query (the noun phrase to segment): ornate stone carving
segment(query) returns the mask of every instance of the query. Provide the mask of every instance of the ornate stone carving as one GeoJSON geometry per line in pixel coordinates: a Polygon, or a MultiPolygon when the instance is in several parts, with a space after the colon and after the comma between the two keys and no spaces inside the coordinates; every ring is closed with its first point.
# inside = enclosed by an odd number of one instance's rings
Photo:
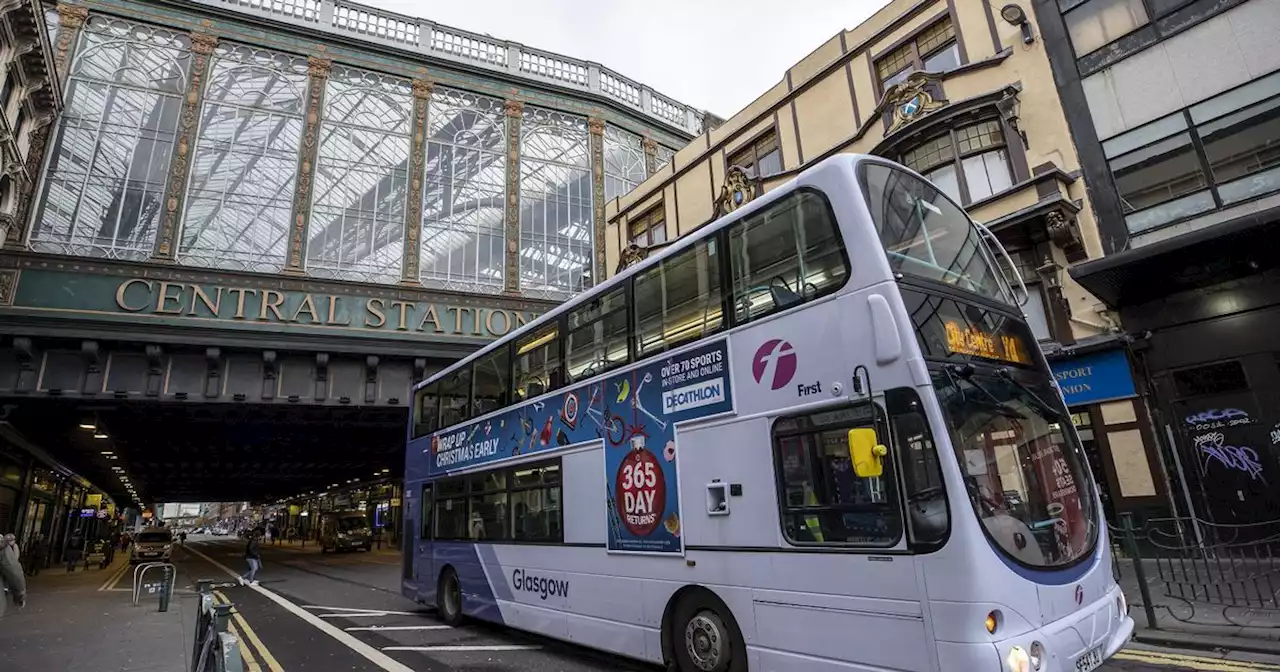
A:
{"type": "Polygon", "coordinates": [[[939,77],[937,74],[917,71],[911,74],[905,81],[893,86],[885,93],[884,104],[892,108],[892,121],[885,133],[886,136],[917,119],[945,106],[948,101],[940,95],[939,77]]]}
{"type": "Polygon", "coordinates": [[[308,62],[309,82],[303,136],[300,144],[295,193],[292,212],[290,237],[287,261],[281,272],[300,275],[303,271],[303,252],[311,208],[314,165],[317,159],[319,124],[331,61],[310,56],[308,62]]]}
{"type": "Polygon", "coordinates": [[[713,218],[717,218],[734,211],[752,200],[760,193],[761,189],[759,182],[747,174],[743,168],[735,165],[728,169],[725,182],[714,204],[713,218]]]}
{"type": "Polygon", "coordinates": [[[191,33],[193,55],[187,90],[183,100],[174,152],[171,156],[167,180],[166,199],[157,236],[157,244],[153,258],[160,260],[173,260],[176,255],[175,238],[184,201],[199,117],[205,78],[209,67],[210,57],[218,41],[216,37],[202,33],[191,33]]]}
{"type": "Polygon", "coordinates": [[[621,272],[627,268],[647,258],[650,249],[634,244],[630,244],[620,251],[620,259],[618,265],[615,270],[615,275],[621,272]]]}
{"type": "Polygon", "coordinates": [[[1060,248],[1065,250],[1081,245],[1081,238],[1075,218],[1069,218],[1062,210],[1055,210],[1045,213],[1046,231],[1051,241],[1060,248]]]}
{"type": "Polygon", "coordinates": [[[588,119],[588,127],[590,139],[590,158],[592,169],[593,197],[593,244],[595,260],[592,276],[593,284],[602,281],[606,266],[605,241],[606,237],[604,171],[604,140],[605,120],[593,117],[588,119]]]}
{"type": "Polygon", "coordinates": [[[422,226],[422,207],[426,134],[429,98],[433,90],[433,82],[423,79],[413,80],[412,87],[414,100],[413,115],[413,134],[411,144],[411,158],[409,164],[409,188],[406,197],[405,219],[403,239],[401,283],[416,285],[420,283],[419,267],[420,261],[420,233],[422,226]]]}
{"type": "Polygon", "coordinates": [[[6,270],[0,270],[0,306],[12,306],[13,302],[18,280],[19,270],[8,269],[6,270]]]}
{"type": "Polygon", "coordinates": [[[655,173],[657,169],[657,143],[650,138],[642,138],[642,147],[645,157],[646,175],[651,175],[655,173]]]}
{"type": "Polygon", "coordinates": [[[23,241],[35,190],[36,177],[39,173],[52,126],[47,124],[37,128],[31,133],[26,164],[28,179],[20,186],[14,224],[9,227],[7,236],[0,241],[0,245],[19,246],[23,241]]]}
{"type": "Polygon", "coordinates": [[[57,11],[59,16],[58,39],[54,49],[54,65],[59,81],[66,81],[68,74],[71,48],[76,42],[80,29],[87,19],[89,10],[85,7],[62,4],[57,4],[57,11]]]}
{"type": "Polygon", "coordinates": [[[506,100],[505,109],[507,117],[507,166],[505,223],[506,261],[505,284],[504,288],[507,293],[518,293],[520,285],[519,230],[520,144],[520,136],[524,105],[522,101],[506,100]]]}

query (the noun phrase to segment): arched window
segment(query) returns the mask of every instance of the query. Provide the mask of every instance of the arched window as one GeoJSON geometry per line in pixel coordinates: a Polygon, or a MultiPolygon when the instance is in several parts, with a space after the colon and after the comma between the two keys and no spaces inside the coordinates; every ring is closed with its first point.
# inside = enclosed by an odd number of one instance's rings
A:
{"type": "Polygon", "coordinates": [[[581,291],[592,284],[593,204],[587,119],[539,108],[526,107],[522,124],[520,158],[520,225],[521,231],[520,268],[521,290],[560,297],[581,291]]]}

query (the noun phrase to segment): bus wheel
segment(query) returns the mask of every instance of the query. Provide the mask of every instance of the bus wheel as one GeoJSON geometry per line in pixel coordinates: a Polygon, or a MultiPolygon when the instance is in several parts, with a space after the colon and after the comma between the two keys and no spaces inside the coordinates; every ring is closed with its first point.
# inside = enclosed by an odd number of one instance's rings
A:
{"type": "Polygon", "coordinates": [[[440,576],[437,592],[437,610],[440,620],[451,626],[456,626],[460,624],[463,618],[462,609],[462,596],[458,579],[455,571],[451,567],[445,569],[440,576]]]}
{"type": "Polygon", "coordinates": [[[741,672],[747,670],[745,645],[736,626],[722,614],[728,611],[720,601],[697,593],[682,598],[676,608],[673,621],[675,628],[672,633],[677,669],[681,672],[741,672]]]}

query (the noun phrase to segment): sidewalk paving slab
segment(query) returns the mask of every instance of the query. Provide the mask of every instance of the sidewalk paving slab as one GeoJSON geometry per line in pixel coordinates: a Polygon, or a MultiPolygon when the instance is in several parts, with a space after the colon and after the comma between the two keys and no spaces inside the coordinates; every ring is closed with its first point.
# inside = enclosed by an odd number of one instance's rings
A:
{"type": "Polygon", "coordinates": [[[197,596],[177,592],[173,595],[167,612],[159,613],[157,596],[144,596],[136,607],[132,603],[132,570],[126,568],[116,590],[98,590],[128,563],[127,554],[118,554],[115,564],[105,569],[78,570],[71,574],[60,568],[45,570],[28,580],[27,605],[22,609],[10,609],[0,621],[0,659],[16,670],[83,672],[178,672],[189,668],[197,596]]]}

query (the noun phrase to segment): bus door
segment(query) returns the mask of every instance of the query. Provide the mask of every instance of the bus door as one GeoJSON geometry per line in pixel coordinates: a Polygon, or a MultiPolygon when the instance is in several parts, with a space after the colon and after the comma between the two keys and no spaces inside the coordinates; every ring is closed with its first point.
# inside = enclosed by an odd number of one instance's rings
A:
{"type": "Polygon", "coordinates": [[[434,525],[434,492],[432,483],[424,483],[421,487],[420,500],[416,509],[416,529],[406,547],[412,550],[412,569],[417,586],[418,601],[429,604],[435,604],[436,578],[434,568],[433,549],[434,525]]]}

